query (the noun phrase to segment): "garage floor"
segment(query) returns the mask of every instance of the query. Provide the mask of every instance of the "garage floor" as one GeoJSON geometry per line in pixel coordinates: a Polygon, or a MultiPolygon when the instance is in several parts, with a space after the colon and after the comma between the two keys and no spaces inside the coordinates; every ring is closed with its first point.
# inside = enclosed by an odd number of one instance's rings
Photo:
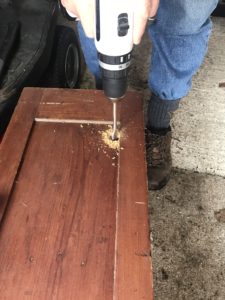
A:
{"type": "MultiPolygon", "coordinates": [[[[172,152],[174,168],[170,182],[163,190],[149,193],[149,212],[151,227],[152,248],[155,300],[201,300],[225,300],[225,294],[225,89],[218,85],[225,82],[225,18],[213,18],[214,28],[209,47],[209,51],[203,66],[195,76],[191,93],[182,102],[180,108],[173,116],[173,133],[172,152]]],[[[130,88],[142,91],[147,102],[150,94],[148,89],[147,78],[148,60],[151,47],[146,33],[140,46],[135,48],[133,65],[130,74],[130,88]]],[[[91,87],[88,77],[84,81],[84,87],[91,87]]]]}
{"type": "Polygon", "coordinates": [[[194,79],[192,92],[184,99],[180,108],[173,117],[173,145],[172,149],[174,169],[170,183],[161,191],[149,193],[149,211],[152,235],[152,247],[155,300],[172,300],[176,299],[201,300],[225,300],[225,178],[221,177],[225,175],[225,88],[220,88],[218,83],[225,82],[225,18],[213,18],[214,29],[205,63],[194,79]]]}

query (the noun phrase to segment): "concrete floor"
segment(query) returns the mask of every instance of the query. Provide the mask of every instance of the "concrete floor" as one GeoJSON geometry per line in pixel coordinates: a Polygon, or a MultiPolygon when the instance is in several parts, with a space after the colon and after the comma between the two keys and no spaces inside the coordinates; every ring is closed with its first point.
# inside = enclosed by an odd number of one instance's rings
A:
{"type": "Polygon", "coordinates": [[[172,300],[176,299],[201,300],[225,300],[225,178],[221,177],[225,175],[225,90],[218,86],[220,82],[225,82],[225,19],[219,18],[213,18],[214,29],[205,63],[194,79],[192,92],[183,100],[180,108],[174,116],[173,121],[173,142],[172,149],[174,170],[169,184],[161,191],[149,193],[149,211],[151,227],[155,300],[172,300]]]}
{"type": "MultiPolygon", "coordinates": [[[[194,78],[192,91],[182,102],[179,110],[174,114],[172,124],[173,131],[172,152],[174,169],[170,181],[166,187],[160,191],[149,193],[149,215],[151,227],[152,253],[153,263],[155,300],[225,300],[225,177],[225,126],[225,88],[219,88],[219,83],[225,82],[225,18],[213,18],[214,28],[205,62],[194,78]]],[[[146,104],[150,96],[147,81],[147,71],[149,63],[149,55],[151,47],[146,33],[141,44],[134,49],[134,58],[129,79],[130,89],[139,90],[143,92],[146,104]]],[[[89,88],[93,86],[87,75],[82,86],[89,88]]]]}
{"type": "Polygon", "coordinates": [[[152,235],[152,248],[154,279],[154,284],[155,300],[170,300],[179,299],[207,300],[216,299],[225,300],[225,196],[224,186],[225,184],[225,179],[218,176],[207,175],[203,173],[195,173],[191,171],[183,171],[178,169],[173,172],[172,177],[168,185],[161,191],[150,193],[149,200],[149,210],[152,235]]]}

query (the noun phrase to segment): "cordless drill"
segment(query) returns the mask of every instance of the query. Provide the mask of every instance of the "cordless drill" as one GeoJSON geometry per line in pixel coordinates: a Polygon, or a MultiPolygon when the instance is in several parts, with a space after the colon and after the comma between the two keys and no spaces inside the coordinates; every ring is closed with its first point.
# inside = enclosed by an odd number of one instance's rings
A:
{"type": "MultiPolygon", "coordinates": [[[[131,59],[131,54],[133,46],[133,8],[130,0],[95,0],[95,43],[98,54],[99,63],[102,75],[103,90],[107,98],[112,101],[113,107],[113,125],[112,140],[117,140],[117,103],[119,99],[123,98],[126,92],[127,86],[128,67],[129,67],[131,59]]],[[[73,16],[69,11],[69,16],[73,16]]]]}
{"type": "Polygon", "coordinates": [[[112,140],[117,140],[117,104],[118,100],[124,97],[127,87],[127,81],[128,69],[131,59],[131,53],[133,46],[133,9],[130,0],[96,0],[96,13],[95,20],[96,26],[95,43],[98,53],[99,63],[102,75],[103,88],[105,95],[113,102],[113,127],[112,140]]]}

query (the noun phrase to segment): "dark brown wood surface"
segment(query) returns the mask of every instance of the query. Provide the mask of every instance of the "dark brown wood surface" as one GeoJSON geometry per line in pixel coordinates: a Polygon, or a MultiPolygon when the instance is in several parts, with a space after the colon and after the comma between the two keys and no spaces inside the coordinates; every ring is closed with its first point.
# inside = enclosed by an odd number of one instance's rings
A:
{"type": "Polygon", "coordinates": [[[24,90],[12,120],[0,147],[0,287],[2,299],[60,299],[127,300],[152,299],[152,278],[147,209],[147,183],[144,153],[144,138],[142,104],[140,94],[133,92],[128,94],[119,106],[119,112],[123,134],[119,149],[112,149],[102,141],[102,132],[107,130],[112,118],[112,106],[100,91],[89,91],[49,89],[29,89],[24,90]]]}

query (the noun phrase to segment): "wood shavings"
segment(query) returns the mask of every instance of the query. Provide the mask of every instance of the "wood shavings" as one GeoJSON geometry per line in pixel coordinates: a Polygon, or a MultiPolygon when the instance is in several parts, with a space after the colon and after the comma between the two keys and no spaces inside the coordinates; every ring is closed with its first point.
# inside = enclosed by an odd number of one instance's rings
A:
{"type": "Polygon", "coordinates": [[[121,133],[119,131],[118,133],[118,140],[113,141],[112,139],[112,135],[113,129],[112,131],[112,126],[109,126],[109,129],[106,130],[101,132],[102,140],[108,147],[112,149],[117,149],[118,151],[120,144],[121,133]]]}

